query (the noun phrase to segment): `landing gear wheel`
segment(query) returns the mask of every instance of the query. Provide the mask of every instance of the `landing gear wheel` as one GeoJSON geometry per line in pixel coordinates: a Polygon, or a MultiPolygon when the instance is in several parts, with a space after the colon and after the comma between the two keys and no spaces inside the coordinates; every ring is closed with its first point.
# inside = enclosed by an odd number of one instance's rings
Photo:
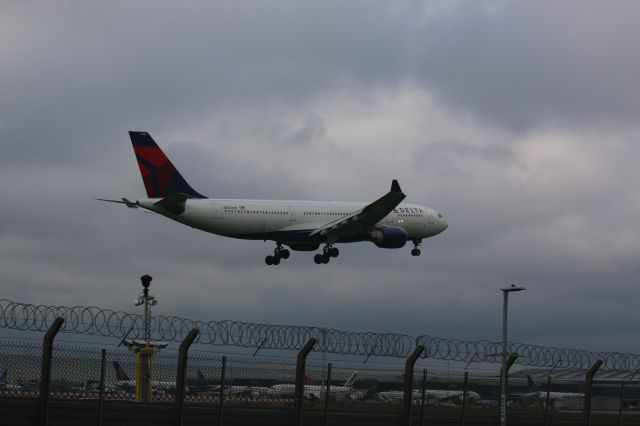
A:
{"type": "Polygon", "coordinates": [[[414,247],[411,251],[411,255],[415,257],[416,256],[420,256],[421,252],[419,248],[420,245],[422,241],[421,239],[414,239],[413,242],[414,247]]]}
{"type": "Polygon", "coordinates": [[[324,262],[322,260],[323,256],[319,254],[318,255],[317,253],[314,257],[314,261],[316,264],[320,264],[324,262]]]}
{"type": "Polygon", "coordinates": [[[326,255],[321,255],[321,259],[323,264],[328,264],[330,259],[330,256],[326,255]]]}
{"type": "Polygon", "coordinates": [[[330,256],[335,258],[339,256],[339,249],[335,247],[333,247],[329,249],[327,254],[330,256]]]}
{"type": "Polygon", "coordinates": [[[274,250],[274,254],[266,257],[265,262],[269,265],[278,265],[282,259],[288,259],[290,255],[290,251],[283,248],[281,243],[277,243],[276,247],[274,250]]]}

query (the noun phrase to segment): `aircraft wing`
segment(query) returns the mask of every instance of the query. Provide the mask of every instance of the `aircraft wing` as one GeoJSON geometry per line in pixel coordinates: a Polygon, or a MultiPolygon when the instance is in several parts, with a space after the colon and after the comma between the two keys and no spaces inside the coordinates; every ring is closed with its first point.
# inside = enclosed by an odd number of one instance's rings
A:
{"type": "Polygon", "coordinates": [[[348,235],[366,231],[366,229],[376,224],[392,211],[406,196],[402,191],[397,180],[394,179],[389,192],[377,200],[369,204],[363,208],[349,215],[330,222],[314,230],[309,236],[333,234],[342,235],[348,235]]]}

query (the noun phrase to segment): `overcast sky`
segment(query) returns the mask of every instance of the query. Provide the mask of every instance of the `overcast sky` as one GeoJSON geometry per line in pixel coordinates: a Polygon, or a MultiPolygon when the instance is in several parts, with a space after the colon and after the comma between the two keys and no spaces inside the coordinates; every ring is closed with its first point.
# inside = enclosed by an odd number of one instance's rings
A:
{"type": "Polygon", "coordinates": [[[153,275],[152,291],[160,301],[154,312],[205,320],[228,319],[469,339],[501,339],[501,287],[515,282],[528,288],[510,298],[510,340],[599,351],[640,352],[637,326],[640,319],[640,226],[639,152],[640,126],[640,3],[633,1],[478,2],[474,1],[215,1],[5,2],[0,3],[0,298],[40,304],[93,305],[130,311],[140,290],[139,275],[153,275]],[[409,248],[385,251],[365,242],[340,246],[341,256],[327,265],[314,265],[312,253],[298,252],[275,268],[263,263],[275,244],[228,239],[196,231],[162,217],[94,201],[93,197],[146,197],[127,130],[148,130],[195,189],[211,197],[371,201],[388,191],[392,179],[398,178],[408,201],[438,209],[449,222],[449,230],[423,243],[423,256],[412,258],[409,248]]]}

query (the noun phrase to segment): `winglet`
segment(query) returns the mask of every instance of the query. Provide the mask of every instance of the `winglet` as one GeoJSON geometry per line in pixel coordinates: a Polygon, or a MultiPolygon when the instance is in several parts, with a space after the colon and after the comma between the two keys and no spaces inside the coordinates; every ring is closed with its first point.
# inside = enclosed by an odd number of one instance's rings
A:
{"type": "Polygon", "coordinates": [[[402,191],[398,182],[398,180],[394,179],[392,182],[391,188],[390,192],[399,192],[401,193],[402,191]]]}

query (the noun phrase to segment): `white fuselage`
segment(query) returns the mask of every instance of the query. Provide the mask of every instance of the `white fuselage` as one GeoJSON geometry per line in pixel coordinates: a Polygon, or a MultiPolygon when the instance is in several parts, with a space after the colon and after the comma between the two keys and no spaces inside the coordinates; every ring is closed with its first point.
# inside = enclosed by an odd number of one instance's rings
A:
{"type": "MultiPolygon", "coordinates": [[[[462,391],[441,390],[435,389],[425,389],[424,393],[425,399],[440,401],[454,401],[461,402],[464,396],[464,392],[462,391]]],[[[404,396],[404,391],[385,391],[383,392],[379,392],[375,395],[375,399],[386,402],[392,402],[401,401],[404,396]]],[[[477,392],[471,391],[467,391],[466,394],[468,400],[472,401],[479,400],[480,396],[477,392]]],[[[422,398],[422,389],[412,389],[412,399],[417,400],[422,398]]]]}
{"type": "MultiPolygon", "coordinates": [[[[331,202],[275,200],[211,199],[188,199],[183,213],[173,214],[154,204],[161,199],[142,199],[135,202],[139,206],[162,215],[191,227],[222,236],[244,239],[263,240],[271,240],[283,242],[324,242],[326,238],[319,235],[309,238],[309,232],[329,222],[343,218],[365,207],[368,203],[358,202],[331,202]]],[[[436,235],[445,230],[448,224],[441,214],[430,208],[413,204],[401,203],[375,226],[381,228],[386,226],[402,228],[407,234],[408,240],[418,240],[436,235]]],[[[358,235],[339,238],[337,242],[367,241],[367,233],[364,231],[358,235]]]]}
{"type": "MultiPolygon", "coordinates": [[[[279,384],[271,386],[269,394],[278,397],[293,397],[295,394],[295,384],[279,384]]],[[[304,397],[310,399],[319,399],[324,398],[326,391],[326,386],[318,385],[304,385],[303,392],[304,397]]],[[[341,399],[344,398],[354,390],[350,387],[340,386],[332,386],[329,387],[329,395],[337,399],[341,399]]]]}

